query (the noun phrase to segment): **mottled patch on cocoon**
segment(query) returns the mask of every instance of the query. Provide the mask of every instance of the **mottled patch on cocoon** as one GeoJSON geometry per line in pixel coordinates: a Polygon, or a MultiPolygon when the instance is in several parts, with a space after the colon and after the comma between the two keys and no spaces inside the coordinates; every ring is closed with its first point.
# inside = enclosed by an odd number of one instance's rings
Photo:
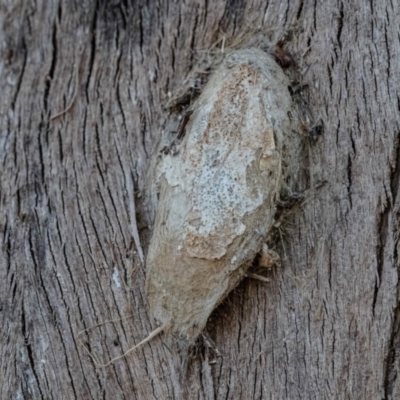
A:
{"type": "Polygon", "coordinates": [[[147,259],[147,294],[152,316],[159,325],[190,344],[194,341],[204,328],[212,311],[243,278],[254,257],[261,248],[273,224],[277,200],[285,182],[290,185],[296,175],[301,140],[297,132],[297,111],[289,92],[290,81],[272,57],[257,49],[247,49],[231,53],[213,75],[192,108],[193,112],[186,127],[186,134],[175,155],[166,155],[159,168],[160,188],[158,209],[147,259]]]}

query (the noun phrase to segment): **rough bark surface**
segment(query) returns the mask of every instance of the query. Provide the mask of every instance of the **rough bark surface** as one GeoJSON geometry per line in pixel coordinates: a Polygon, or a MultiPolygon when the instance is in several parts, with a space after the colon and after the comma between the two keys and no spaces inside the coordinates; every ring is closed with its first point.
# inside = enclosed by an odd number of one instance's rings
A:
{"type": "Polygon", "coordinates": [[[400,45],[398,31],[400,10],[397,2],[342,2],[230,0],[205,1],[4,1],[0,2],[0,331],[0,399],[362,399],[400,399],[400,373],[399,240],[400,120],[400,45]],[[144,195],[149,183],[146,175],[169,113],[163,109],[168,94],[181,88],[195,62],[195,55],[242,33],[248,27],[261,27],[273,44],[286,36],[286,47],[295,58],[306,98],[315,119],[323,120],[324,130],[314,129],[303,161],[300,189],[313,188],[321,179],[328,182],[283,222],[278,250],[283,260],[269,284],[245,280],[215,312],[208,324],[208,332],[223,356],[215,359],[212,351],[200,346],[183,380],[180,375],[180,356],[160,337],[107,368],[97,369],[78,341],[78,332],[109,319],[133,317],[94,329],[81,336],[92,352],[105,361],[143,339],[152,329],[144,293],[145,267],[143,260],[151,233],[152,205],[144,195]]]}

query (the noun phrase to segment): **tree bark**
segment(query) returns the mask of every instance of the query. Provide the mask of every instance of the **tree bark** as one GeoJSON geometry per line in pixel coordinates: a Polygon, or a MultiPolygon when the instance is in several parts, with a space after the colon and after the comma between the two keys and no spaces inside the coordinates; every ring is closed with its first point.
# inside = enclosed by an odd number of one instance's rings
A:
{"type": "Polygon", "coordinates": [[[348,2],[208,0],[172,1],[12,1],[2,0],[0,4],[0,172],[0,317],[1,399],[393,399],[400,398],[399,221],[400,133],[400,45],[398,31],[400,10],[397,2],[348,2]],[[97,368],[78,340],[78,332],[110,319],[133,317],[92,329],[82,335],[82,340],[101,361],[107,361],[141,340],[154,328],[147,312],[144,257],[151,235],[154,209],[145,192],[149,189],[148,171],[170,112],[163,108],[170,95],[187,86],[187,78],[201,51],[227,48],[250,27],[263,33],[272,46],[285,37],[285,47],[295,60],[305,98],[315,121],[321,120],[325,129],[313,129],[302,159],[300,189],[314,188],[319,180],[327,183],[282,222],[277,250],[282,259],[282,267],[275,269],[268,284],[246,279],[213,314],[206,328],[223,356],[218,358],[207,346],[198,347],[184,379],[180,375],[180,357],[162,335],[107,368],[97,368]]]}

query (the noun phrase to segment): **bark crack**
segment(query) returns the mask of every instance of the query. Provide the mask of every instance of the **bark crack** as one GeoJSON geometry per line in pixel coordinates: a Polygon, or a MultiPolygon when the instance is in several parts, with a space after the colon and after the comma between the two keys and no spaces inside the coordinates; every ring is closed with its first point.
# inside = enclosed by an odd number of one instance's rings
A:
{"type": "MultiPolygon", "coordinates": [[[[26,307],[22,306],[21,319],[21,326],[22,334],[25,340],[25,348],[26,348],[30,366],[30,368],[34,377],[41,398],[43,399],[45,398],[41,387],[40,382],[35,366],[34,358],[32,348],[30,342],[29,334],[27,331],[27,326],[26,319],[25,308],[26,307]]],[[[28,391],[31,392],[32,388],[31,388],[29,383],[27,383],[28,387],[28,391]]]]}
{"type": "Polygon", "coordinates": [[[44,106],[45,113],[47,114],[49,110],[48,111],[49,105],[49,94],[56,67],[57,59],[57,24],[55,21],[53,25],[52,40],[52,44],[53,48],[51,53],[52,55],[50,66],[45,86],[43,102],[44,106]]]}

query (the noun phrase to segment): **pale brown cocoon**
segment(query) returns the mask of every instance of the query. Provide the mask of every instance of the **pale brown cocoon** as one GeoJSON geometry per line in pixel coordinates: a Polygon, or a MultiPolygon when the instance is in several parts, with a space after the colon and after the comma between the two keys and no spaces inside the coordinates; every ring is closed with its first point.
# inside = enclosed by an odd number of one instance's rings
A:
{"type": "Polygon", "coordinates": [[[186,135],[179,147],[177,155],[166,155],[159,170],[160,184],[160,194],[153,235],[148,252],[146,286],[151,315],[159,326],[164,325],[176,336],[191,344],[202,331],[212,311],[243,278],[254,257],[261,248],[273,224],[277,201],[283,184],[297,171],[297,162],[300,146],[300,140],[296,131],[297,113],[288,89],[290,82],[280,67],[270,56],[259,50],[248,49],[231,53],[211,78],[193,108],[193,112],[187,125],[186,135]]]}

